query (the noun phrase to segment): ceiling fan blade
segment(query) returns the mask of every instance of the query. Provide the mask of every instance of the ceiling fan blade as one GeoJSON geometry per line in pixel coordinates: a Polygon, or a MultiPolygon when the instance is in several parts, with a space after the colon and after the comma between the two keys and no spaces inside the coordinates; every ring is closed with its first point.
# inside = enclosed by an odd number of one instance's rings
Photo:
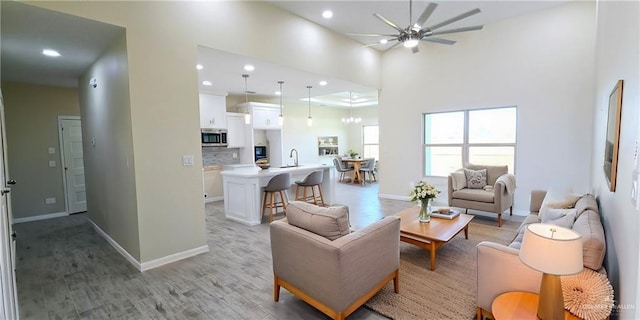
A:
{"type": "Polygon", "coordinates": [[[397,43],[387,49],[387,50],[391,50],[397,47],[401,44],[401,42],[397,42],[397,43]]]}
{"type": "Polygon", "coordinates": [[[431,30],[435,30],[444,26],[458,21],[478,13],[482,11],[481,10],[477,8],[449,19],[442,22],[432,26],[428,28],[431,30]]]}
{"type": "Polygon", "coordinates": [[[418,26],[422,28],[422,27],[427,20],[434,11],[438,5],[435,3],[429,3],[428,5],[418,19],[416,23],[418,26]]]}
{"type": "Polygon", "coordinates": [[[397,25],[383,16],[377,13],[374,13],[374,16],[395,29],[400,32],[404,32],[402,31],[404,30],[397,25]]]}
{"type": "Polygon", "coordinates": [[[426,41],[428,41],[442,44],[451,45],[452,45],[456,43],[456,41],[445,39],[438,38],[432,37],[426,37],[421,40],[426,41]]]}
{"type": "Polygon", "coordinates": [[[461,32],[472,31],[476,30],[480,30],[484,27],[481,24],[477,26],[464,27],[452,29],[440,31],[431,32],[429,35],[438,35],[454,33],[461,32]]]}
{"type": "Polygon", "coordinates": [[[368,34],[354,33],[350,33],[346,35],[352,36],[356,36],[371,37],[397,37],[397,35],[389,34],[368,34]]]}
{"type": "MultiPolygon", "coordinates": [[[[362,46],[365,47],[369,47],[377,45],[381,45],[386,44],[386,43],[376,42],[377,43],[372,43],[364,45],[362,46]]],[[[392,39],[387,39],[387,43],[389,42],[393,41],[397,41],[398,40],[394,38],[392,39]]]]}
{"type": "Polygon", "coordinates": [[[415,54],[419,52],[419,46],[417,45],[411,48],[413,54],[415,54]]]}

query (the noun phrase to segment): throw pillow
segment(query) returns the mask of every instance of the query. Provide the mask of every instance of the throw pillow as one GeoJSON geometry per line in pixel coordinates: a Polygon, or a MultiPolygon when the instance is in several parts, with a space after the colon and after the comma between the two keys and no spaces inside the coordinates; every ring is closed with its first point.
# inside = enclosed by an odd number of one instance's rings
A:
{"type": "Polygon", "coordinates": [[[540,219],[542,223],[546,223],[551,224],[570,229],[572,228],[576,218],[577,213],[577,209],[558,209],[554,208],[544,207],[540,212],[540,219]]]}
{"type": "Polygon", "coordinates": [[[467,187],[471,189],[481,189],[487,185],[487,169],[477,170],[464,169],[464,173],[466,178],[467,187]]]}
{"type": "Polygon", "coordinates": [[[299,201],[293,201],[287,206],[286,215],[288,223],[324,237],[330,240],[334,240],[350,233],[348,211],[345,206],[331,207],[321,207],[311,204],[299,201]]]}
{"type": "Polygon", "coordinates": [[[560,191],[552,188],[553,189],[548,190],[542,203],[541,208],[546,206],[552,208],[564,209],[567,208],[573,208],[578,200],[580,199],[581,195],[576,194],[572,192],[568,189],[564,191],[560,191]]]}
{"type": "Polygon", "coordinates": [[[452,178],[452,184],[454,191],[456,191],[467,187],[467,182],[466,177],[464,171],[456,171],[451,174],[452,178]]]}

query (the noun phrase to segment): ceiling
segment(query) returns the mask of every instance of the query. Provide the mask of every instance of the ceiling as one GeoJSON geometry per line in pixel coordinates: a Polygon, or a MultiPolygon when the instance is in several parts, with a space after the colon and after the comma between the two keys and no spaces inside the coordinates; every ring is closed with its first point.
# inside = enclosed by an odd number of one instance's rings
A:
{"type": "Polygon", "coordinates": [[[283,81],[283,99],[290,100],[308,100],[309,94],[308,86],[312,86],[311,91],[312,103],[323,106],[340,107],[349,107],[349,91],[353,91],[353,100],[352,107],[359,107],[377,105],[377,91],[355,83],[306,72],[291,68],[278,65],[248,57],[200,46],[198,50],[198,61],[203,67],[198,73],[200,92],[207,93],[237,95],[244,96],[245,88],[245,80],[241,75],[248,74],[246,90],[254,93],[248,94],[247,98],[251,101],[258,98],[270,98],[277,97],[276,93],[279,89],[278,81],[283,81]],[[251,71],[244,71],[244,65],[252,65],[255,69],[251,71]],[[210,86],[202,85],[204,81],[212,82],[210,86]],[[321,86],[319,81],[326,81],[327,85],[321,86]]]}
{"type": "Polygon", "coordinates": [[[69,87],[77,86],[78,77],[94,62],[118,34],[124,32],[123,28],[86,19],[39,8],[13,1],[0,1],[1,9],[1,62],[2,80],[36,84],[69,87]],[[46,48],[54,49],[60,52],[61,56],[56,58],[44,56],[41,52],[46,48]]]}
{"type": "MultiPolygon", "coordinates": [[[[43,9],[12,1],[1,1],[1,62],[2,80],[37,84],[74,87],[78,85],[77,79],[101,54],[117,35],[125,32],[123,28],[91,20],[43,9]],[[41,54],[43,48],[54,48],[63,56],[55,58],[47,57],[41,54]]],[[[275,91],[280,90],[277,81],[283,80],[284,99],[305,99],[310,95],[306,86],[314,86],[311,90],[312,102],[327,106],[349,107],[349,92],[353,92],[353,107],[377,105],[377,90],[339,79],[329,78],[323,75],[309,73],[205,47],[198,47],[198,60],[205,68],[198,71],[201,92],[244,95],[245,83],[241,75],[247,72],[247,90],[257,92],[248,98],[253,99],[259,97],[276,98],[275,91]],[[256,70],[249,72],[242,70],[245,64],[252,64],[256,70]],[[204,80],[211,81],[211,86],[202,85],[204,80]],[[321,80],[328,81],[326,86],[318,85],[321,80]]],[[[408,1],[314,1],[298,0],[294,1],[267,1],[271,4],[342,34],[351,33],[393,33],[393,30],[372,15],[379,12],[402,27],[408,24],[408,1]],[[322,19],[321,12],[326,9],[331,9],[335,15],[330,20],[322,19]]],[[[436,23],[477,7],[483,12],[446,27],[468,26],[488,23],[561,4],[567,1],[442,1],[427,23],[436,23]]],[[[427,5],[426,1],[415,1],[413,15],[418,16],[427,5]]],[[[351,37],[364,44],[373,42],[371,38],[351,37]]],[[[374,46],[383,51],[386,46],[374,46]]],[[[393,50],[409,50],[401,47],[393,50]]]]}
{"type": "MultiPolygon", "coordinates": [[[[397,33],[394,29],[372,15],[375,13],[379,13],[402,28],[409,27],[409,0],[368,1],[364,0],[330,1],[296,0],[298,1],[266,1],[287,11],[342,34],[357,33],[392,34],[397,33]],[[322,17],[323,10],[330,10],[334,13],[332,19],[326,19],[322,17]]],[[[446,26],[440,30],[445,30],[460,27],[482,25],[559,5],[568,2],[559,0],[539,1],[513,0],[509,1],[472,1],[443,0],[439,1],[432,1],[439,5],[427,21],[426,25],[432,25],[443,21],[476,8],[482,9],[480,13],[446,26]]],[[[431,1],[412,1],[412,22],[416,20],[431,1]]],[[[376,43],[380,38],[374,37],[348,36],[361,43],[366,44],[376,43]]],[[[384,51],[394,44],[389,43],[385,45],[378,44],[372,47],[384,51]]],[[[438,37],[447,38],[444,34],[438,37]]]]}

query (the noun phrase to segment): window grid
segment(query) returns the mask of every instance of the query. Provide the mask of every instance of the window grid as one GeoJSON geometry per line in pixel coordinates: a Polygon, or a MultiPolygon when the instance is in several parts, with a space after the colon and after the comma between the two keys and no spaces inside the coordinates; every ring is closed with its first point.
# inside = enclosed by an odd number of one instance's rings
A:
{"type": "Polygon", "coordinates": [[[378,125],[363,125],[362,127],[363,155],[364,158],[375,158],[377,161],[379,158],[379,130],[378,125]]]}
{"type": "Polygon", "coordinates": [[[438,113],[427,113],[423,114],[423,154],[425,158],[423,162],[424,166],[424,176],[437,176],[442,177],[447,175],[452,171],[463,166],[464,163],[470,163],[470,149],[486,147],[509,147],[513,149],[511,163],[503,163],[508,165],[509,172],[515,172],[515,150],[516,144],[514,135],[514,143],[469,143],[469,122],[470,118],[469,113],[475,111],[481,111],[486,110],[491,111],[501,109],[513,109],[516,115],[514,119],[515,122],[514,127],[515,129],[517,122],[517,107],[499,107],[501,108],[479,109],[446,112],[438,113]],[[426,143],[427,131],[429,129],[427,125],[427,116],[437,114],[458,113],[463,112],[463,139],[462,143],[426,143]],[[460,163],[455,165],[456,169],[451,170],[447,168],[447,172],[439,172],[434,173],[430,172],[439,170],[434,170],[429,166],[428,161],[431,161],[429,148],[461,148],[461,152],[460,163]]]}

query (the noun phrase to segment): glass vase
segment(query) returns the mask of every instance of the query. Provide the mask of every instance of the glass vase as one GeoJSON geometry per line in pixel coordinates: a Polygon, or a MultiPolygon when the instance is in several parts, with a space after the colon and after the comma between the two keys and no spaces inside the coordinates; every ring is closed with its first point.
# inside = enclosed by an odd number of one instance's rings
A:
{"type": "Polygon", "coordinates": [[[419,222],[423,223],[427,223],[430,222],[431,206],[431,198],[421,199],[420,211],[418,217],[419,222]]]}

